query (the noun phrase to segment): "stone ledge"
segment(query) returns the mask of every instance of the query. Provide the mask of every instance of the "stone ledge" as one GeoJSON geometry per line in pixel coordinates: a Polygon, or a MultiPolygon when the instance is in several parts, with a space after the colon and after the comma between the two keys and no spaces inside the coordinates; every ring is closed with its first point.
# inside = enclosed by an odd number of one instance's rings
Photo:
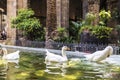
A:
{"type": "MultiPolygon", "coordinates": [[[[19,50],[23,52],[29,52],[36,53],[40,53],[41,55],[45,55],[46,53],[46,49],[44,48],[39,48],[25,47],[17,46],[5,45],[1,44],[1,46],[6,48],[11,49],[19,50]]],[[[83,56],[87,53],[81,52],[75,51],[77,52],[71,51],[66,51],[67,56],[70,58],[71,57],[84,58],[86,58],[83,56]]],[[[48,49],[48,51],[49,51],[56,54],[60,55],[61,54],[61,50],[48,49]]]]}

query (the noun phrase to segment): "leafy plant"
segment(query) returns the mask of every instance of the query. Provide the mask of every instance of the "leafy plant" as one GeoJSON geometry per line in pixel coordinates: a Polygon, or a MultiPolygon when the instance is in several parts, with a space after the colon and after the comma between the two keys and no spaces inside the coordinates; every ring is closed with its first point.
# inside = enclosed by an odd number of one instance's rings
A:
{"type": "Polygon", "coordinates": [[[83,26],[82,22],[76,22],[72,21],[69,28],[69,33],[71,37],[75,42],[79,42],[80,35],[79,37],[80,34],[79,31],[82,26],[83,26]]]}
{"type": "Polygon", "coordinates": [[[96,16],[95,14],[89,12],[89,13],[86,14],[85,20],[85,24],[88,25],[92,25],[93,20],[95,20],[96,16]]]}
{"type": "Polygon", "coordinates": [[[103,25],[107,25],[104,23],[109,19],[111,18],[111,12],[109,11],[101,10],[99,14],[100,20],[99,24],[103,25]]]}
{"type": "MultiPolygon", "coordinates": [[[[91,25],[87,25],[82,27],[82,28],[80,29],[80,33],[82,33],[85,34],[86,32],[84,33],[84,31],[86,31],[86,29],[88,34],[90,35],[87,38],[85,38],[86,40],[85,41],[89,41],[90,43],[93,43],[94,42],[94,43],[108,43],[108,38],[110,38],[110,35],[112,31],[112,28],[109,27],[106,27],[106,26],[91,26],[91,25]],[[91,41],[91,42],[90,41],[91,41]]],[[[88,35],[85,35],[82,37],[82,39],[88,35]]]]}
{"type": "Polygon", "coordinates": [[[64,42],[65,40],[66,35],[67,36],[65,32],[66,32],[64,27],[57,27],[57,28],[52,34],[53,37],[54,35],[53,40],[59,42],[64,42]]]}
{"type": "MultiPolygon", "coordinates": [[[[120,35],[120,29],[120,25],[118,25],[115,27],[118,33],[118,35],[119,35],[120,35]]],[[[118,36],[119,41],[120,43],[120,36],[119,36],[118,36]]]]}
{"type": "Polygon", "coordinates": [[[45,34],[41,32],[43,31],[44,32],[44,30],[41,26],[40,23],[39,18],[38,20],[35,16],[34,18],[34,11],[31,9],[19,9],[18,11],[18,15],[14,18],[11,19],[11,23],[12,27],[17,29],[20,30],[24,31],[24,35],[28,37],[29,38],[33,37],[33,41],[34,40],[38,37],[35,37],[39,35],[42,33],[43,34],[42,36],[45,36],[43,35],[45,34]]]}
{"type": "Polygon", "coordinates": [[[97,26],[93,28],[92,33],[94,35],[98,38],[100,39],[105,38],[109,38],[112,30],[112,28],[104,26],[97,26]]]}
{"type": "Polygon", "coordinates": [[[87,30],[87,33],[91,35],[88,37],[93,36],[93,38],[95,38],[97,40],[103,40],[104,42],[104,39],[108,39],[109,38],[112,31],[112,28],[108,27],[107,27],[105,23],[107,22],[105,21],[111,18],[111,14],[110,11],[107,11],[103,10],[101,11],[100,11],[99,15],[100,19],[99,24],[101,25],[97,25],[95,26],[91,25],[92,23],[96,17],[94,14],[90,13],[89,12],[86,16],[86,20],[84,21],[84,25],[82,25],[81,29],[78,31],[81,33],[85,33],[83,32],[87,30]]]}
{"type": "Polygon", "coordinates": [[[74,41],[72,37],[69,36],[68,38],[68,34],[66,32],[66,28],[62,27],[57,27],[57,28],[52,34],[53,37],[54,35],[53,39],[54,41],[59,42],[72,43],[74,41]]]}

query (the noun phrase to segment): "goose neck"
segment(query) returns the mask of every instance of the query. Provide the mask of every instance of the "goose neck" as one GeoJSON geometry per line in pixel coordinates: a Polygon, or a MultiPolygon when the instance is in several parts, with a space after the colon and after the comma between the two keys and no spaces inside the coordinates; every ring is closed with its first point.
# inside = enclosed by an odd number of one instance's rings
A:
{"type": "Polygon", "coordinates": [[[66,56],[65,50],[62,50],[62,55],[64,58],[68,58],[66,56]]]}
{"type": "Polygon", "coordinates": [[[7,54],[7,50],[3,50],[3,56],[6,56],[7,54]]]}

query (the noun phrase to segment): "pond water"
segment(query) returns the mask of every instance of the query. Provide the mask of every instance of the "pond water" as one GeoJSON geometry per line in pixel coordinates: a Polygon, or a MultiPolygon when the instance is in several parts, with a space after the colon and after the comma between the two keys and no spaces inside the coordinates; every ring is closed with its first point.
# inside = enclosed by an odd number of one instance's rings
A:
{"type": "Polygon", "coordinates": [[[82,61],[70,61],[66,63],[60,63],[62,64],[54,63],[45,63],[44,60],[45,56],[35,53],[29,53],[21,52],[20,55],[19,63],[18,64],[14,63],[9,63],[7,64],[7,68],[9,69],[5,70],[5,65],[3,65],[0,61],[0,80],[119,80],[120,76],[120,66],[118,65],[116,66],[105,63],[100,63],[90,62],[83,59],[82,61]]]}

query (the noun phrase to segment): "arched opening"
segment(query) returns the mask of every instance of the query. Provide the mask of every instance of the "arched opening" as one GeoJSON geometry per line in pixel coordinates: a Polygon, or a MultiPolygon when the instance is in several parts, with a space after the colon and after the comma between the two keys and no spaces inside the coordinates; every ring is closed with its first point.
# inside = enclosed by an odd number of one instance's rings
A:
{"type": "MultiPolygon", "coordinates": [[[[7,10],[7,0],[0,0],[0,39],[2,39],[4,36],[2,36],[2,33],[4,33],[5,32],[5,34],[6,34],[6,25],[7,23],[6,22],[8,21],[6,19],[8,19],[6,17],[7,12],[6,11],[7,10]]],[[[6,36],[6,35],[5,36],[6,36]]]]}
{"type": "Polygon", "coordinates": [[[82,18],[82,1],[80,0],[70,0],[69,5],[69,15],[70,21],[80,21],[82,18]]]}
{"type": "Polygon", "coordinates": [[[107,10],[107,0],[100,0],[100,10],[103,10],[101,9],[107,10]]]}
{"type": "Polygon", "coordinates": [[[33,9],[35,13],[35,17],[39,18],[42,25],[45,26],[46,26],[46,10],[47,12],[46,8],[47,10],[46,6],[47,8],[46,0],[30,0],[29,3],[29,8],[33,9]]]}

